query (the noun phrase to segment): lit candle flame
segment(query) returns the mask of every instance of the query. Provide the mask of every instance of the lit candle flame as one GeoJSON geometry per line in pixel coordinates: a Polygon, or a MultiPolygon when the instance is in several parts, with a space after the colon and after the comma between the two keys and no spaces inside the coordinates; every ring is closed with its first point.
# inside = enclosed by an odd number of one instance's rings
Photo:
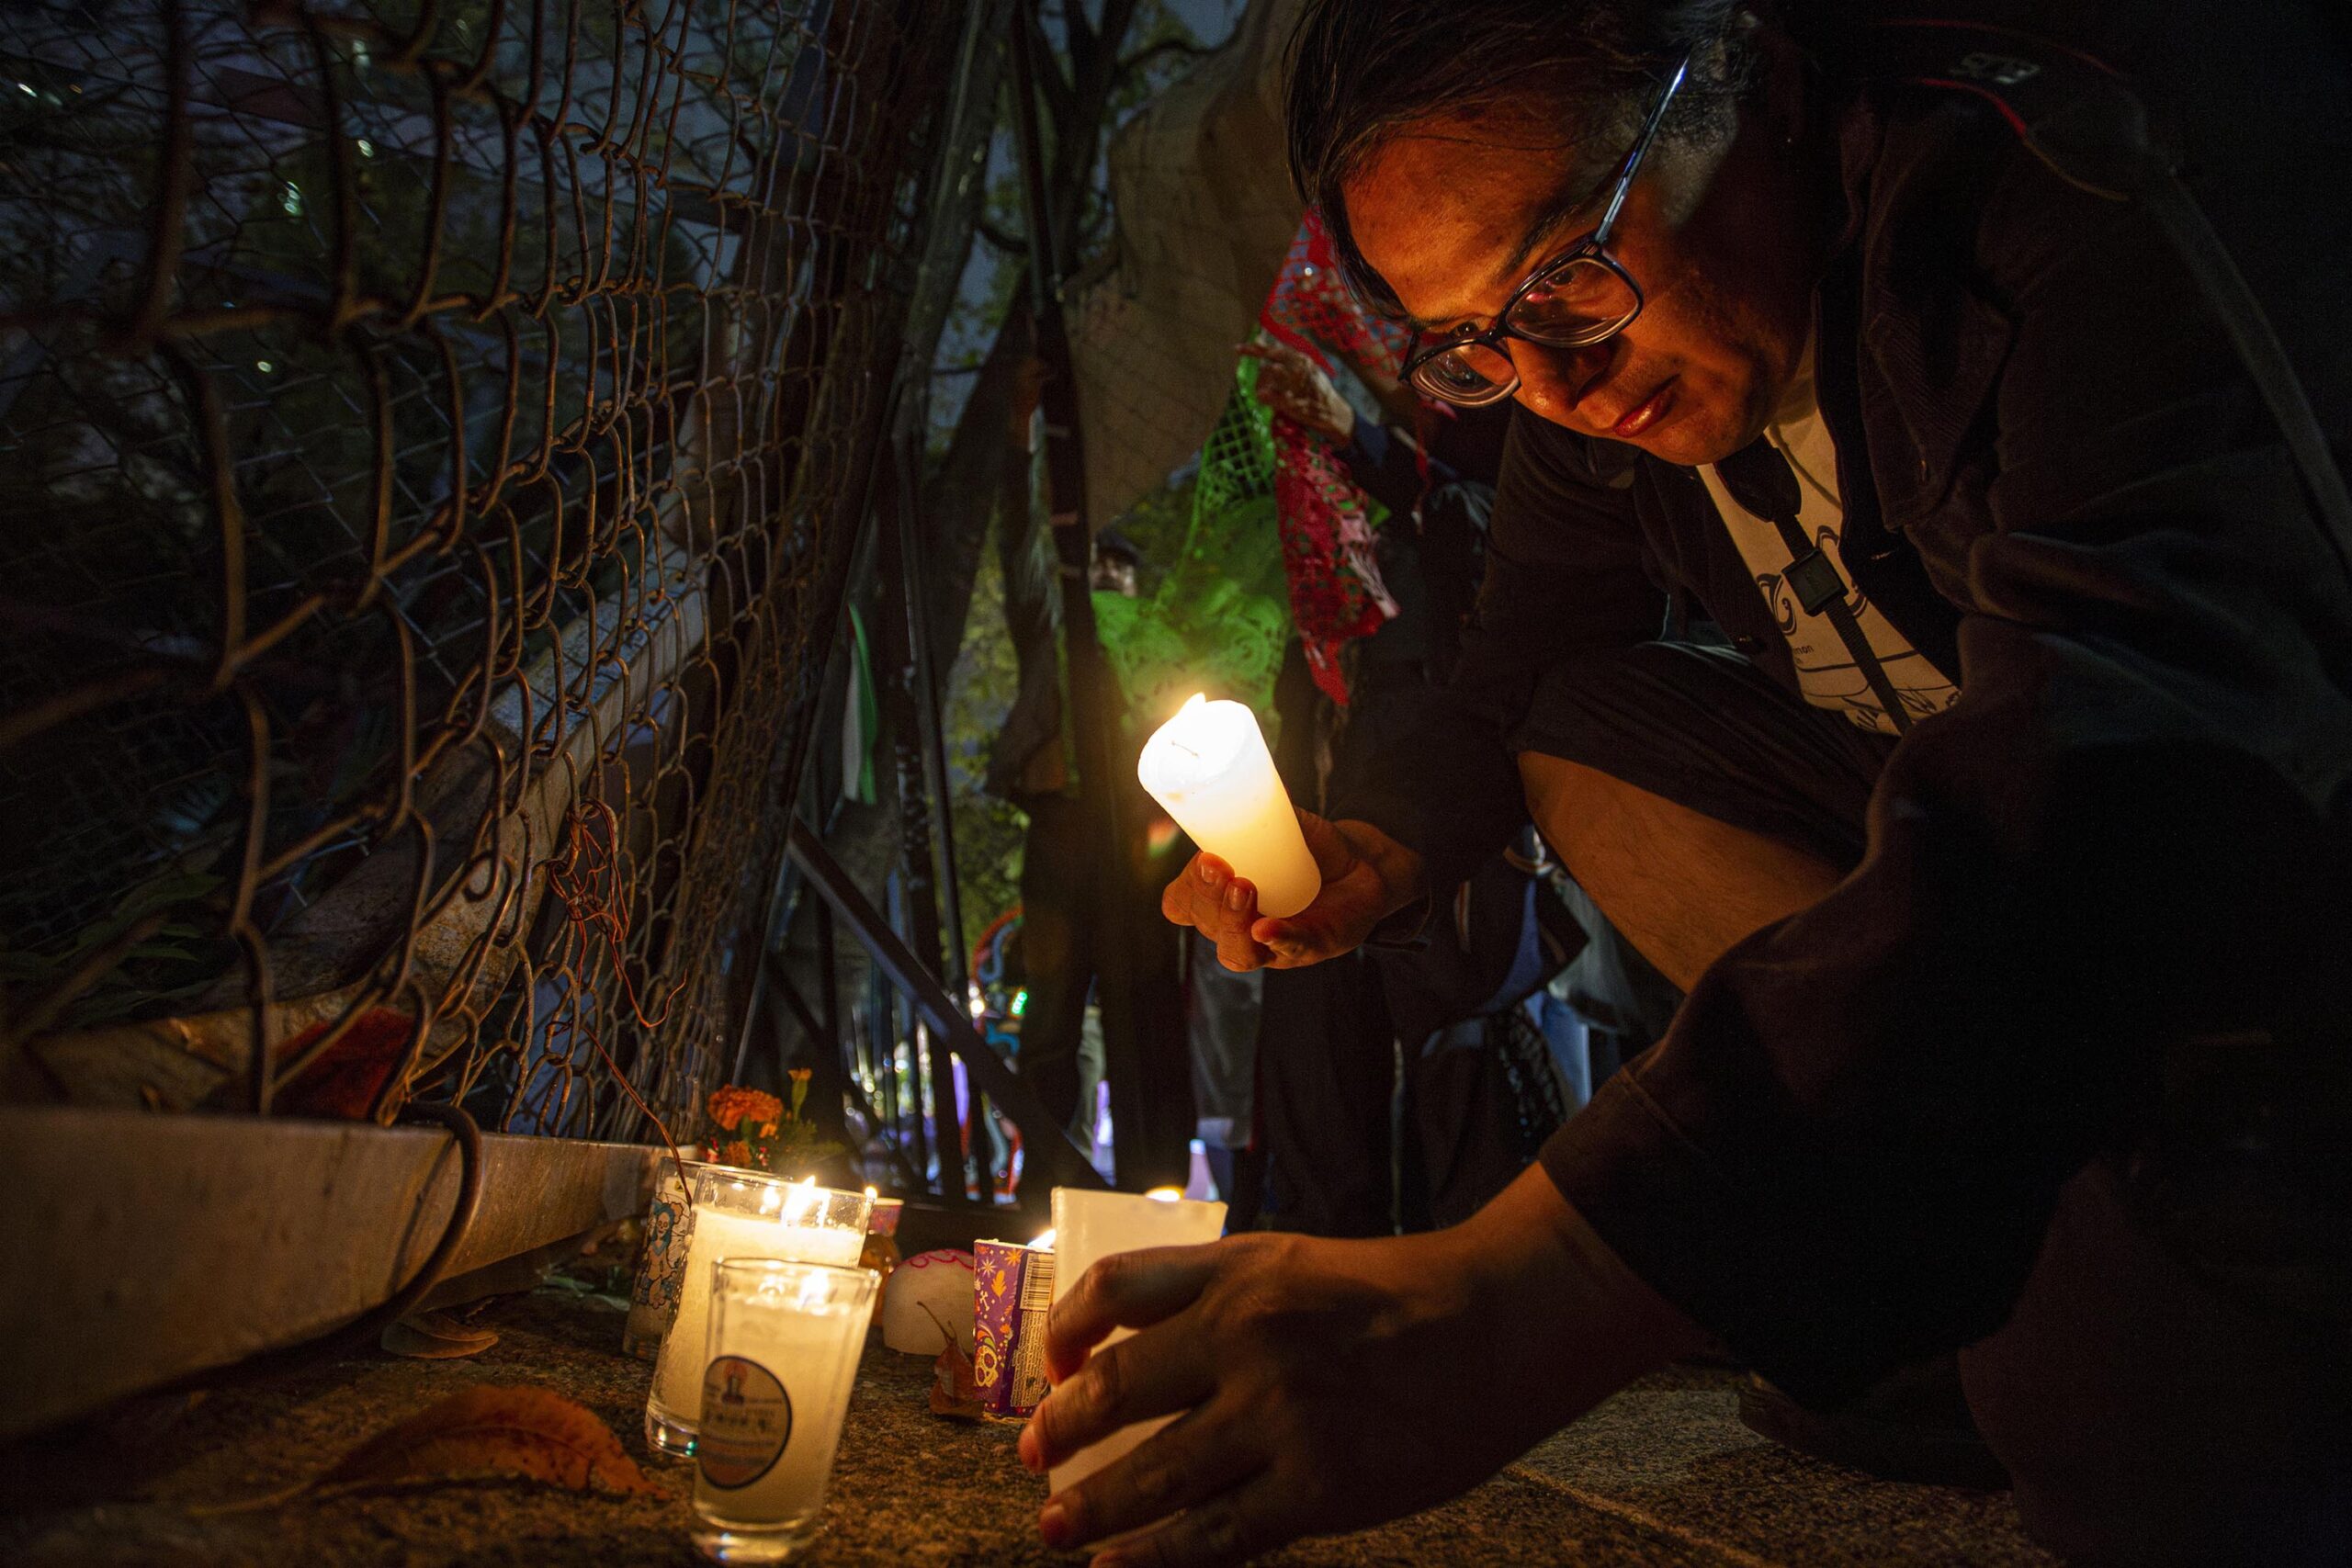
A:
{"type": "Polygon", "coordinates": [[[1049,1228],[1026,1245],[1028,1250],[1052,1251],[1057,1234],[1056,1228],[1049,1228]]]}
{"type": "MultiPolygon", "coordinates": [[[[1195,692],[1179,710],[1179,717],[1192,714],[1204,705],[1206,701],[1204,693],[1195,692]]],[[[1170,742],[1175,749],[1198,761],[1201,755],[1198,751],[1170,736],[1170,742]]]]}
{"type": "Polygon", "coordinates": [[[1174,1201],[1183,1200],[1184,1194],[1182,1188],[1170,1185],[1148,1190],[1144,1195],[1147,1199],[1160,1201],[1174,1201]]]}

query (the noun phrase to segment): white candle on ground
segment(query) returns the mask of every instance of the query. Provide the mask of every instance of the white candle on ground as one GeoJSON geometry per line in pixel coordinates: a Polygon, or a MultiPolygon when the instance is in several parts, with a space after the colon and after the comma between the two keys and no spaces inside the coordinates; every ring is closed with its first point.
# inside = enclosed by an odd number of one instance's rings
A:
{"type": "Polygon", "coordinates": [[[706,1528],[695,1534],[706,1553],[726,1562],[784,1560],[815,1532],[878,1284],[872,1272],[763,1262],[734,1264],[723,1269],[703,1363],[695,1509],[706,1528]]]}
{"type": "Polygon", "coordinates": [[[704,1350],[715,1262],[727,1258],[762,1258],[855,1266],[861,1255],[869,1207],[860,1196],[816,1187],[812,1182],[788,1185],[760,1177],[720,1169],[705,1172],[697,1190],[677,1314],[658,1357],[649,1411],[649,1440],[666,1451],[678,1452],[674,1438],[691,1434],[700,1404],[704,1350]]]}
{"type": "MultiPolygon", "coordinates": [[[[1053,1292],[1057,1303],[1075,1288],[1087,1270],[1104,1256],[1152,1247],[1204,1244],[1219,1238],[1227,1212],[1225,1203],[1185,1201],[1178,1189],[1165,1189],[1145,1195],[1056,1188],[1051,1201],[1056,1267],[1053,1292]]],[[[1049,1481],[1056,1495],[1129,1452],[1175,1417],[1169,1416],[1130,1425],[1051,1470],[1049,1481]]],[[[1128,1337],[1131,1330],[1114,1330],[1097,1349],[1128,1337]]]]}
{"type": "Polygon", "coordinates": [[[1245,705],[1229,701],[1210,702],[1198,693],[1148,739],[1138,761],[1138,780],[1202,850],[1221,858],[1256,886],[1261,913],[1287,918],[1308,906],[1320,889],[1320,877],[1254,715],[1245,705]]]}

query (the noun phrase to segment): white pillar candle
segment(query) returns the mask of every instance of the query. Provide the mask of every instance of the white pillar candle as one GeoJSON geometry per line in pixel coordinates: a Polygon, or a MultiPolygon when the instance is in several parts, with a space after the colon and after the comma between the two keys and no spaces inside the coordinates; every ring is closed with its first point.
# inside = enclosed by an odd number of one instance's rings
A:
{"type": "MultiPolygon", "coordinates": [[[[1075,1289],[1086,1271],[1103,1257],[1144,1248],[1205,1244],[1221,1236],[1227,1205],[1183,1200],[1176,1188],[1145,1195],[1056,1188],[1051,1197],[1056,1268],[1053,1291],[1056,1303],[1075,1289]]],[[[1130,1425],[1051,1470],[1049,1482],[1056,1495],[1127,1453],[1175,1417],[1168,1416],[1130,1425]]],[[[1130,1330],[1115,1329],[1097,1349],[1128,1337],[1130,1330]]]]}
{"type": "Polygon", "coordinates": [[[678,1455],[690,1450],[699,1407],[713,1264],[726,1258],[801,1261],[854,1267],[861,1255],[871,1202],[865,1195],[816,1187],[811,1181],[793,1185],[723,1167],[705,1170],[698,1182],[676,1317],[662,1342],[647,1411],[648,1442],[659,1451],[678,1455]]]}
{"type": "Polygon", "coordinates": [[[1253,712],[1240,702],[1207,700],[1197,693],[1148,742],[1138,761],[1138,779],[1202,850],[1219,857],[1256,886],[1260,913],[1279,918],[1295,914],[1312,902],[1322,884],[1253,712]]]}
{"type": "Polygon", "coordinates": [[[786,1561],[814,1535],[879,1280],[867,1269],[738,1259],[718,1267],[702,1367],[694,1507],[701,1525],[694,1538],[708,1556],[728,1563],[786,1561]]]}

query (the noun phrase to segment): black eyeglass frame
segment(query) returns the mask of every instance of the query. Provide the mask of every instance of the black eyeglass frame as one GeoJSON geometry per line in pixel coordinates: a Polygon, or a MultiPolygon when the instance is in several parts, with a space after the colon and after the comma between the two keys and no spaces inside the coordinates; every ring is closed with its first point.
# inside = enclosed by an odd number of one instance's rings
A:
{"type": "Polygon", "coordinates": [[[1691,58],[1686,54],[1675,66],[1636,139],[1618,165],[1606,208],[1596,226],[1582,238],[1535,268],[1513,291],[1489,328],[1475,332],[1465,328],[1409,355],[1399,378],[1428,394],[1461,407],[1483,407],[1513,395],[1521,383],[1514,367],[1512,378],[1491,393],[1470,400],[1421,381],[1420,371],[1447,353],[1471,346],[1487,347],[1510,360],[1502,343],[1513,337],[1546,347],[1571,348],[1594,346],[1617,335],[1639,317],[1646,298],[1637,281],[1606,249],[1635,177],[1676,95],[1686,80],[1691,58]],[[1511,317],[1521,303],[1537,288],[1575,264],[1596,261],[1623,281],[1634,297],[1632,310],[1600,328],[1564,338],[1544,336],[1514,326],[1511,317]]]}

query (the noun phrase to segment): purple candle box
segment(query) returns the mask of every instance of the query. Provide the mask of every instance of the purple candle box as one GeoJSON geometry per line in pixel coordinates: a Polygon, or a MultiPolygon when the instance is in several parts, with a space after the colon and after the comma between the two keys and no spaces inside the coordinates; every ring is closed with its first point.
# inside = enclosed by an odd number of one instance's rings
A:
{"type": "Polygon", "coordinates": [[[992,1415],[1015,1417],[1026,1416],[1043,1398],[1046,1388],[1044,1368],[1045,1320],[1051,1301],[1054,1253],[997,1241],[980,1241],[975,1247],[975,1376],[982,1406],[992,1415]]]}

